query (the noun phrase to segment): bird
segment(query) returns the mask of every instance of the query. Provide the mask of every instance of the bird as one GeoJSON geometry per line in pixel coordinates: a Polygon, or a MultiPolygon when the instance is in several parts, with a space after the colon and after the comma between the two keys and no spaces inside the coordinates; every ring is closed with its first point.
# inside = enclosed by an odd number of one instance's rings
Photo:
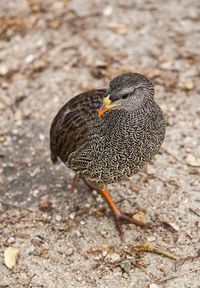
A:
{"type": "Polygon", "coordinates": [[[128,179],[142,169],[146,163],[152,160],[159,151],[164,140],[166,128],[166,120],[160,107],[156,102],[154,98],[154,87],[151,81],[141,74],[129,72],[124,74],[119,75],[112,79],[104,89],[97,89],[84,92],[70,99],[58,112],[51,125],[50,132],[50,143],[51,159],[54,164],[59,159],[68,167],[75,171],[78,175],[74,181],[74,186],[79,176],[83,179],[87,185],[101,194],[110,208],[114,217],[121,239],[125,236],[122,227],[123,222],[131,223],[143,227],[144,223],[133,218],[133,213],[129,213],[123,212],[113,199],[106,186],[109,184],[128,179]]]}

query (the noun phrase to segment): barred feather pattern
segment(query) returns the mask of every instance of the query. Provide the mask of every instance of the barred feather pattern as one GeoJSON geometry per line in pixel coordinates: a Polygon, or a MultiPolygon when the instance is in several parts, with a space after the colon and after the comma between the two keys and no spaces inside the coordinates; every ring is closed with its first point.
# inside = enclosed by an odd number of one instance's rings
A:
{"type": "Polygon", "coordinates": [[[101,186],[121,180],[124,180],[136,173],[158,153],[164,139],[166,123],[160,108],[152,97],[147,97],[131,111],[127,111],[122,109],[111,110],[105,113],[100,119],[97,114],[97,110],[102,105],[102,101],[106,94],[106,90],[102,89],[85,92],[73,98],[61,108],[52,123],[50,131],[50,144],[52,161],[54,161],[59,157],[67,166],[80,173],[81,176],[101,186]]]}

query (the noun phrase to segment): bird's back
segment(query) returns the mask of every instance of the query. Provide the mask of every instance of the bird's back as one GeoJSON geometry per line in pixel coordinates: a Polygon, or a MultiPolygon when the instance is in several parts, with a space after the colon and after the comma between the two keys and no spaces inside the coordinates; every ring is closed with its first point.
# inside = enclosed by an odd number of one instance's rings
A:
{"type": "Polygon", "coordinates": [[[98,90],[94,90],[83,93],[76,96],[66,103],[59,111],[55,117],[51,125],[50,132],[50,140],[51,158],[54,163],[58,156],[65,164],[68,160],[69,155],[75,151],[85,143],[92,135],[92,131],[97,124],[98,120],[97,109],[101,106],[103,97],[105,98],[106,92],[103,88],[98,90]]]}

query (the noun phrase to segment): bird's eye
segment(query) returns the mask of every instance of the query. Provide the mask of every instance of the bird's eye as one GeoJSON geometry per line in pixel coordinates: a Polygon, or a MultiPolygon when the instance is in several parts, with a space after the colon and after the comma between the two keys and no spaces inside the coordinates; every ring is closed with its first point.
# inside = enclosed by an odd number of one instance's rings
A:
{"type": "Polygon", "coordinates": [[[130,95],[128,93],[123,95],[122,96],[122,97],[120,98],[125,99],[130,95]]]}

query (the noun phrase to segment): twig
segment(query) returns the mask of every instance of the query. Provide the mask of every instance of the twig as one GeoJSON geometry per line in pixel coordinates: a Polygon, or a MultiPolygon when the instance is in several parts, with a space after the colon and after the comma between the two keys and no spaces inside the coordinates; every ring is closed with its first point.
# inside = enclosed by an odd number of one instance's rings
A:
{"type": "Polygon", "coordinates": [[[191,273],[194,273],[198,271],[200,272],[200,268],[197,268],[190,271],[187,271],[187,272],[179,274],[175,276],[163,279],[164,280],[159,280],[160,283],[165,283],[171,280],[176,279],[180,277],[182,277],[191,273]]]}
{"type": "Polygon", "coordinates": [[[193,256],[188,256],[185,258],[183,258],[176,262],[176,264],[180,266],[184,264],[185,262],[189,261],[193,261],[198,259],[199,257],[200,259],[200,250],[199,253],[197,255],[193,256]]]}
{"type": "Polygon", "coordinates": [[[147,242],[143,242],[145,243],[142,243],[134,247],[134,250],[137,252],[147,252],[154,253],[165,256],[174,260],[179,260],[179,258],[171,253],[165,250],[155,247],[151,244],[147,242]]]}
{"type": "Polygon", "coordinates": [[[200,214],[194,210],[194,209],[190,207],[189,210],[190,211],[196,215],[196,216],[200,217],[200,214]]]}
{"type": "Polygon", "coordinates": [[[5,206],[9,206],[16,209],[21,210],[25,210],[31,213],[32,212],[34,212],[30,209],[25,207],[21,207],[17,205],[10,203],[5,202],[1,200],[0,199],[0,203],[5,206]]]}
{"type": "Polygon", "coordinates": [[[102,16],[102,13],[100,12],[92,12],[94,13],[90,13],[80,16],[82,15],[78,15],[71,18],[66,21],[70,22],[74,22],[83,20],[94,17],[98,17],[102,16]]]}

